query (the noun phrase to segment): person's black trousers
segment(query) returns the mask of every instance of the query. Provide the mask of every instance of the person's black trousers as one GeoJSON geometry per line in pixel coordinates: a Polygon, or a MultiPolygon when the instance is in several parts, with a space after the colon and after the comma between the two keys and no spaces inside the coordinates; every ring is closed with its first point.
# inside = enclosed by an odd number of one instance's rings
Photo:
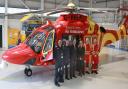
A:
{"type": "Polygon", "coordinates": [[[55,85],[59,83],[60,78],[60,74],[58,69],[60,68],[55,68],[55,77],[54,81],[55,85]]]}
{"type": "Polygon", "coordinates": [[[85,65],[84,60],[79,60],[78,63],[79,61],[78,66],[79,75],[81,76],[85,74],[85,65]]]}
{"type": "Polygon", "coordinates": [[[65,64],[65,79],[69,78],[69,71],[68,64],[65,64]]]}
{"type": "Polygon", "coordinates": [[[60,72],[59,73],[60,79],[59,77],[59,82],[63,83],[64,81],[64,68],[61,68],[60,72]]]}

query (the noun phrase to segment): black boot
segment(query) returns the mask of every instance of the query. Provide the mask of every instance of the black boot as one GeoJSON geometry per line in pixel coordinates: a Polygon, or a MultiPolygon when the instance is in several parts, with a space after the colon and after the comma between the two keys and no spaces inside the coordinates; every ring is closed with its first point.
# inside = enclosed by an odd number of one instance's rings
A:
{"type": "Polygon", "coordinates": [[[74,78],[78,78],[74,75],[73,76],[74,78]]]}
{"type": "Polygon", "coordinates": [[[86,71],[86,74],[90,74],[90,72],[86,71]]]}
{"type": "Polygon", "coordinates": [[[93,73],[98,74],[98,72],[96,71],[93,73]]]}
{"type": "Polygon", "coordinates": [[[68,77],[65,77],[65,79],[70,80],[68,77]]]}
{"type": "Polygon", "coordinates": [[[79,75],[80,76],[82,77],[82,74],[80,72],[79,75]]]}
{"type": "Polygon", "coordinates": [[[93,71],[90,73],[93,74],[95,72],[93,71]]]}
{"type": "Polygon", "coordinates": [[[56,86],[60,87],[60,84],[59,83],[55,83],[56,86]]]}
{"type": "Polygon", "coordinates": [[[85,72],[81,73],[84,75],[85,75],[85,72]]]}
{"type": "Polygon", "coordinates": [[[60,79],[59,80],[60,83],[64,83],[64,79],[62,78],[60,79]]]}

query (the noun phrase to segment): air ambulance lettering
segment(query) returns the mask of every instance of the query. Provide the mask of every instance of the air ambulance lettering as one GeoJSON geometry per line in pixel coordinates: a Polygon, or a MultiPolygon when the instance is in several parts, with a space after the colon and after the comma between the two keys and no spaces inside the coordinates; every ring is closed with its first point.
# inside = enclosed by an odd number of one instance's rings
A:
{"type": "Polygon", "coordinates": [[[69,33],[69,30],[65,30],[65,33],[69,33]]]}
{"type": "Polygon", "coordinates": [[[80,27],[76,27],[72,26],[71,28],[71,26],[66,29],[82,29],[80,27]]]}
{"type": "Polygon", "coordinates": [[[84,31],[74,30],[66,30],[65,33],[69,33],[80,34],[84,33],[84,31]]]}
{"type": "Polygon", "coordinates": [[[73,15],[75,14],[71,15],[68,16],[66,14],[64,17],[65,20],[83,20],[84,18],[85,17],[77,14],[73,15]]]}
{"type": "Polygon", "coordinates": [[[75,30],[70,30],[70,33],[74,33],[81,34],[85,31],[81,31],[77,30],[79,31],[75,30]]]}

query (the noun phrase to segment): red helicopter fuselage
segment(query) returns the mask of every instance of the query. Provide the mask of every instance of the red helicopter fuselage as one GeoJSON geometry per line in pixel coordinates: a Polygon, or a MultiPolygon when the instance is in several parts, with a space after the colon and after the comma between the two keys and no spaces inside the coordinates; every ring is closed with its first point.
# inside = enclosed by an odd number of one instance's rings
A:
{"type": "Polygon", "coordinates": [[[35,30],[26,40],[26,41],[17,46],[13,48],[8,49],[3,55],[2,58],[6,61],[14,64],[29,65],[39,66],[43,65],[54,64],[53,53],[53,45],[60,39],[62,39],[62,35],[78,35],[83,36],[87,33],[89,25],[87,21],[87,16],[82,15],[78,14],[68,14],[64,15],[61,15],[53,25],[49,20],[47,23],[48,24],[43,25],[40,27],[35,29],[35,30]],[[42,45],[41,51],[38,53],[35,52],[34,47],[39,41],[40,39],[43,44],[42,45]],[[46,48],[48,44],[48,40],[51,40],[50,46],[52,47],[48,49],[46,48]],[[54,34],[55,36],[55,42],[54,39],[54,34]]]}
{"type": "MultiPolygon", "coordinates": [[[[81,40],[85,43],[86,43],[85,41],[86,37],[90,37],[91,39],[91,41],[90,46],[92,43],[93,37],[98,39],[97,42],[99,42],[99,52],[102,44],[103,47],[102,40],[104,39],[99,30],[99,26],[89,19],[89,17],[84,15],[78,14],[64,14],[66,15],[61,15],[55,22],[53,25],[48,19],[47,24],[45,24],[40,27],[35,29],[32,33],[26,40],[26,41],[15,47],[7,50],[3,55],[2,58],[7,62],[15,64],[24,65],[42,66],[45,65],[54,64],[53,53],[53,47],[60,38],[61,40],[63,36],[66,35],[71,35],[80,36],[81,40]],[[35,49],[39,42],[43,43],[42,44],[39,52],[35,52],[37,51],[35,49]]],[[[113,41],[109,42],[110,43],[113,41]]],[[[119,40],[118,38],[117,40],[119,40]]]]}

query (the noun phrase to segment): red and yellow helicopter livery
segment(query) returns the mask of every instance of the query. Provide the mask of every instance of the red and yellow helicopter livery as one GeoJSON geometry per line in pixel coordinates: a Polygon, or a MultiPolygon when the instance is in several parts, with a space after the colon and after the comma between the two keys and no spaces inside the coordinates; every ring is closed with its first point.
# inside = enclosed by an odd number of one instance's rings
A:
{"type": "Polygon", "coordinates": [[[54,12],[50,12],[49,14],[52,14],[66,11],[70,13],[66,14],[63,14],[57,18],[57,19],[54,24],[49,20],[46,20],[46,23],[39,27],[34,30],[24,42],[17,46],[13,48],[9,49],[2,55],[2,60],[3,58],[1,65],[5,65],[7,62],[20,65],[25,65],[27,66],[24,71],[27,76],[31,76],[32,75],[32,71],[30,68],[31,64],[33,66],[42,66],[47,65],[54,64],[53,53],[53,47],[58,40],[63,38],[63,36],[79,36],[82,41],[83,41],[85,45],[87,44],[86,39],[88,39],[91,41],[87,43],[89,44],[89,46],[93,45],[93,40],[97,38],[96,43],[98,43],[98,45],[99,49],[96,51],[100,52],[101,48],[102,47],[106,45],[121,39],[125,38],[126,35],[128,35],[128,16],[125,17],[123,22],[122,24],[117,31],[113,30],[106,30],[102,27],[101,27],[97,24],[88,16],[82,14],[76,13],[75,14],[76,10],[80,11],[81,10],[88,10],[83,8],[82,9],[74,7],[70,7],[63,10],[59,10],[54,12]],[[37,47],[40,45],[42,47],[37,47]]]}

